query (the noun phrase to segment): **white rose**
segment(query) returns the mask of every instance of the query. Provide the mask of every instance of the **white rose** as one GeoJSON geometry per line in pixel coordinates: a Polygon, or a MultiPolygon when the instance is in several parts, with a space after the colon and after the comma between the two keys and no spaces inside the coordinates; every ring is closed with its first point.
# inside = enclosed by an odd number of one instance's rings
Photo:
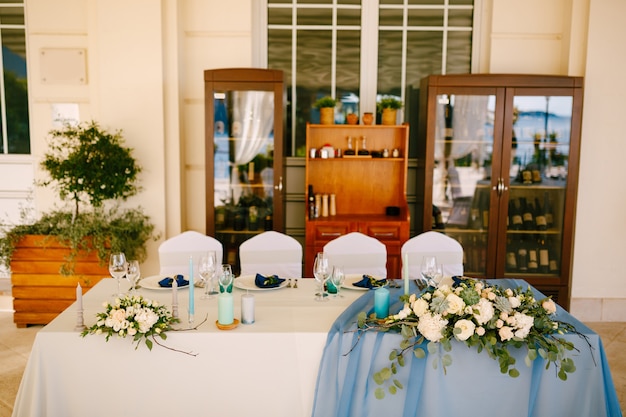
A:
{"type": "Polygon", "coordinates": [[[415,302],[416,298],[416,294],[414,293],[412,293],[409,297],[409,304],[413,304],[415,302]]]}
{"type": "Polygon", "coordinates": [[[446,300],[448,304],[447,310],[449,314],[458,314],[462,313],[465,307],[465,303],[459,296],[453,293],[447,294],[446,300]]]}
{"type": "Polygon", "coordinates": [[[463,319],[455,322],[455,330],[454,335],[457,340],[464,341],[473,335],[476,327],[474,323],[469,320],[463,319]],[[457,332],[456,329],[460,329],[460,332],[457,332]]]}
{"type": "Polygon", "coordinates": [[[496,296],[496,294],[492,292],[488,292],[487,297],[488,299],[492,301],[495,300],[496,296]]]}
{"type": "Polygon", "coordinates": [[[549,299],[547,299],[543,301],[542,306],[547,313],[550,314],[554,314],[556,311],[556,305],[553,300],[549,299]]]}
{"type": "Polygon", "coordinates": [[[499,331],[499,335],[502,341],[506,341],[512,339],[514,335],[514,334],[511,328],[507,326],[502,326],[499,331]]]}
{"type": "Polygon", "coordinates": [[[442,319],[441,315],[437,314],[434,315],[429,313],[424,315],[420,318],[417,326],[419,333],[423,335],[427,340],[434,342],[438,342],[443,336],[442,332],[449,321],[442,319]]]}
{"type": "Polygon", "coordinates": [[[421,298],[417,300],[412,304],[414,314],[418,317],[422,316],[428,311],[429,305],[427,301],[421,298]]]}
{"type": "Polygon", "coordinates": [[[474,306],[474,317],[477,323],[480,325],[484,324],[488,322],[492,319],[494,315],[494,311],[493,304],[486,299],[482,297],[479,302],[474,306]]]}
{"type": "Polygon", "coordinates": [[[517,329],[515,332],[515,337],[522,339],[525,339],[529,333],[531,329],[534,324],[534,318],[525,314],[521,313],[515,313],[514,317],[515,321],[515,326],[517,329]]]}
{"type": "Polygon", "coordinates": [[[503,320],[499,319],[496,322],[496,328],[501,328],[505,325],[504,324],[503,320]]]}
{"type": "Polygon", "coordinates": [[[514,309],[520,306],[521,304],[521,302],[519,298],[514,296],[512,296],[508,298],[512,308],[514,309]]]}
{"type": "Polygon", "coordinates": [[[130,336],[134,336],[137,332],[137,331],[134,327],[130,327],[128,330],[128,335],[130,336]]]}
{"type": "Polygon", "coordinates": [[[475,333],[479,336],[483,336],[484,335],[486,331],[485,331],[484,327],[480,326],[475,329],[475,333]]]}

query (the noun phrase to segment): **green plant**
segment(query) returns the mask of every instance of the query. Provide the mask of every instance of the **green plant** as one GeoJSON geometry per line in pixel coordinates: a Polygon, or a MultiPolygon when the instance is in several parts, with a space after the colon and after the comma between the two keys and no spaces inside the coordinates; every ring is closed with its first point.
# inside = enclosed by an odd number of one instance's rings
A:
{"type": "Polygon", "coordinates": [[[141,169],[131,154],[132,149],[123,146],[121,131],[111,133],[102,129],[95,121],[75,126],[67,124],[61,129],[50,131],[49,150],[44,155],[41,167],[48,172],[50,179],[41,181],[40,185],[44,186],[53,185],[57,190],[62,201],[68,199],[74,202],[74,213],[78,216],[80,203],[100,207],[105,200],[114,199],[125,199],[137,193],[138,189],[135,184],[137,176],[141,169]]]}
{"type": "Polygon", "coordinates": [[[403,104],[402,101],[390,96],[386,96],[388,97],[384,97],[379,101],[377,103],[377,108],[378,112],[382,112],[383,109],[387,108],[394,109],[398,109],[402,108],[403,104]]]}
{"type": "Polygon", "coordinates": [[[314,104],[315,107],[319,109],[322,108],[334,108],[338,102],[339,101],[329,96],[325,96],[317,100],[314,104]]]}
{"type": "Polygon", "coordinates": [[[146,241],[159,239],[149,218],[140,208],[122,209],[115,203],[111,208],[103,205],[108,200],[123,200],[137,193],[137,174],[142,171],[132,155],[132,149],[123,146],[123,141],[120,130],[112,134],[100,128],[94,121],[77,126],[66,125],[61,129],[51,131],[50,149],[45,154],[41,166],[49,175],[49,179],[37,182],[39,186],[54,186],[61,200],[72,203],[71,209],[56,209],[44,214],[37,220],[31,221],[27,212],[22,212],[22,224],[8,228],[0,239],[0,263],[8,267],[16,245],[24,236],[28,234],[53,236],[70,249],[70,253],[61,268],[60,274],[68,275],[73,273],[74,259],[80,251],[96,251],[101,264],[105,264],[110,251],[120,251],[125,253],[128,259],[146,260],[146,241]]]}

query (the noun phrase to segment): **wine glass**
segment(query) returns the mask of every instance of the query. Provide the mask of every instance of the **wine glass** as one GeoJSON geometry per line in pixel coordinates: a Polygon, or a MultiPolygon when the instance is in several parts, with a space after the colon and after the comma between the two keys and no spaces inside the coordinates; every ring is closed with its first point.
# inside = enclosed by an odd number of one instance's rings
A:
{"type": "Polygon", "coordinates": [[[334,298],[340,297],[343,298],[343,295],[340,294],[340,290],[345,278],[343,267],[339,266],[335,266],[334,265],[332,274],[330,279],[332,283],[335,287],[336,289],[336,293],[334,296],[334,298]]]}
{"type": "Polygon", "coordinates": [[[232,268],[230,264],[222,264],[222,270],[218,278],[220,288],[220,292],[228,292],[232,285],[233,281],[232,268]]]}
{"type": "Polygon", "coordinates": [[[216,262],[216,251],[209,251],[201,257],[198,267],[198,271],[203,282],[205,290],[201,298],[205,299],[213,297],[210,296],[217,293],[213,289],[213,281],[217,267],[216,262]]]}
{"type": "Polygon", "coordinates": [[[117,253],[113,253],[110,255],[109,266],[109,271],[112,277],[114,277],[117,281],[118,289],[116,294],[113,294],[113,296],[123,296],[120,289],[120,280],[127,272],[125,253],[119,252],[117,253]]]}
{"type": "Polygon", "coordinates": [[[315,300],[318,301],[327,301],[327,295],[324,289],[324,284],[330,276],[331,271],[329,266],[328,259],[323,252],[319,252],[315,258],[313,270],[314,276],[318,284],[318,291],[315,300]]]}
{"type": "Polygon", "coordinates": [[[132,292],[136,291],[136,285],[141,275],[139,261],[137,260],[130,260],[127,264],[126,279],[130,282],[131,286],[128,292],[132,292]]]}
{"type": "Polygon", "coordinates": [[[424,279],[430,286],[437,287],[443,276],[442,272],[441,267],[437,262],[436,256],[424,256],[422,261],[421,270],[421,274],[424,279]]]}

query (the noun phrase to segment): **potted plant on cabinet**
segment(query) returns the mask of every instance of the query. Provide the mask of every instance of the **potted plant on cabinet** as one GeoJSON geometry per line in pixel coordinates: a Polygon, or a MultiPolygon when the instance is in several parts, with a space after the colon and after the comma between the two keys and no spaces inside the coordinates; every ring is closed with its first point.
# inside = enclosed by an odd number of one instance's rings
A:
{"type": "Polygon", "coordinates": [[[384,125],[395,125],[397,118],[397,110],[402,108],[403,103],[399,100],[395,98],[390,96],[386,96],[381,99],[377,104],[377,109],[380,114],[381,112],[381,123],[384,125]]]}
{"type": "Polygon", "coordinates": [[[337,103],[337,100],[329,96],[326,96],[319,99],[315,102],[314,106],[320,110],[320,124],[334,124],[334,109],[337,103]]]}
{"type": "Polygon", "coordinates": [[[76,126],[66,125],[60,129],[50,131],[49,148],[39,166],[49,175],[45,180],[38,181],[37,185],[54,187],[60,199],[65,205],[42,215],[38,220],[10,228],[0,240],[0,262],[11,268],[15,314],[14,321],[19,327],[31,324],[45,324],[73,302],[77,283],[87,289],[108,275],[108,256],[111,251],[124,252],[128,259],[146,260],[146,241],[158,238],[154,234],[154,226],[141,208],[121,209],[118,203],[137,193],[137,176],[142,170],[131,154],[132,150],[124,146],[121,131],[110,133],[93,121],[76,126]]]}

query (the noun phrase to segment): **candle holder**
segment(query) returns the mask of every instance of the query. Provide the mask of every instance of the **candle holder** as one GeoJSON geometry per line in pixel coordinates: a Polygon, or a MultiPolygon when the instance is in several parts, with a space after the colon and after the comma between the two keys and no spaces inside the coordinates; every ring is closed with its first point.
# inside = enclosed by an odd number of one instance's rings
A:
{"type": "Polygon", "coordinates": [[[84,320],[83,309],[78,309],[77,312],[77,321],[74,330],[77,331],[81,332],[85,330],[86,330],[86,326],[84,324],[84,320]]]}

